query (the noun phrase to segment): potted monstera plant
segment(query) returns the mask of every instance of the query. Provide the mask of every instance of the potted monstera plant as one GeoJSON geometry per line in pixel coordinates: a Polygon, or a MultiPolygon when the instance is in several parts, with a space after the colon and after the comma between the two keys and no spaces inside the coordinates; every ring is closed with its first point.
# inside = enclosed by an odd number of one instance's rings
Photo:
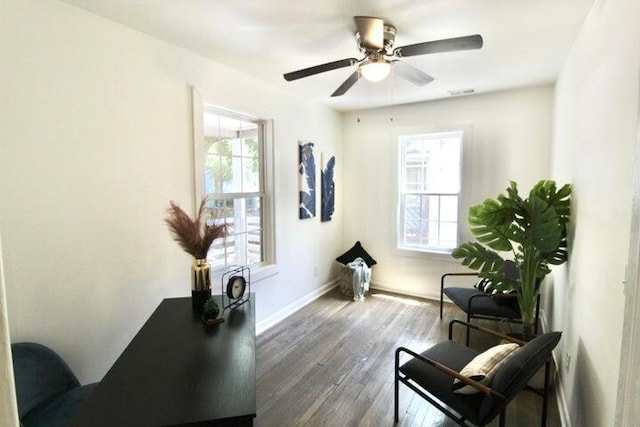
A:
{"type": "Polygon", "coordinates": [[[533,335],[535,307],[542,279],[550,272],[550,265],[562,265],[567,259],[567,224],[570,218],[570,206],[571,186],[567,184],[558,189],[554,180],[541,180],[531,189],[528,198],[523,199],[518,192],[517,184],[512,181],[504,194],[498,195],[497,199],[487,199],[482,204],[469,208],[469,221],[473,235],[477,238],[477,242],[467,242],[460,245],[452,252],[453,257],[462,260],[462,264],[479,272],[479,276],[492,280],[496,290],[515,290],[523,322],[523,334],[525,339],[533,335]],[[518,281],[506,277],[503,267],[506,253],[515,262],[519,275],[518,281]]]}

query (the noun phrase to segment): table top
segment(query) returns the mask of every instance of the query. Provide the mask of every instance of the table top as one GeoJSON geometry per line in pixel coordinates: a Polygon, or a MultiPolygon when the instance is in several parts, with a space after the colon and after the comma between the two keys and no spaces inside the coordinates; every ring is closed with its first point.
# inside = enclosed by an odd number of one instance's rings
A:
{"type": "Polygon", "coordinates": [[[193,314],[190,298],[165,299],[146,322],[97,387],[80,408],[72,424],[76,426],[148,426],[187,425],[242,417],[254,419],[256,412],[255,379],[255,297],[253,293],[249,302],[230,312],[224,313],[224,322],[207,328],[199,317],[193,314]]]}

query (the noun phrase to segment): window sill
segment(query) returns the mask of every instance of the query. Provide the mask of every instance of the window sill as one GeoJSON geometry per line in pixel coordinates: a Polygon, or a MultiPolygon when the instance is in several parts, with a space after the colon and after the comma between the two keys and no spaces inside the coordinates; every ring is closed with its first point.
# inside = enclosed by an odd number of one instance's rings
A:
{"type": "MultiPolygon", "coordinates": [[[[251,284],[254,284],[258,282],[279,274],[279,271],[276,264],[259,264],[261,265],[253,266],[249,267],[250,273],[251,284]]],[[[212,288],[215,289],[216,283],[220,283],[222,276],[230,269],[220,269],[213,271],[211,275],[212,283],[212,288]]]]}
{"type": "Polygon", "coordinates": [[[279,271],[276,264],[265,264],[251,268],[251,278],[253,283],[258,282],[279,274],[279,271]]]}
{"type": "Polygon", "coordinates": [[[393,254],[399,256],[415,258],[435,260],[439,261],[455,263],[459,263],[461,261],[454,259],[451,255],[452,250],[440,250],[442,251],[434,250],[424,250],[416,249],[398,248],[393,249],[393,254]]]}

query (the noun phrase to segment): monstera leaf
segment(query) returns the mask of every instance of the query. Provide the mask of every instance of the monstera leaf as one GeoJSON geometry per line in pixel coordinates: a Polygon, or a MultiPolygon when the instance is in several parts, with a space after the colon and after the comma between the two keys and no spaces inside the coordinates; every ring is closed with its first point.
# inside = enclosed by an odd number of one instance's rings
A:
{"type": "Polygon", "coordinates": [[[481,273],[485,273],[494,272],[502,269],[505,260],[496,252],[488,249],[482,245],[476,242],[467,242],[454,249],[452,254],[454,258],[458,259],[462,258],[462,264],[481,273]]]}
{"type": "Polygon", "coordinates": [[[513,289],[517,286],[517,282],[507,277],[504,270],[505,264],[505,260],[496,252],[476,242],[467,242],[454,249],[452,254],[455,258],[462,259],[462,264],[472,269],[477,270],[480,277],[490,279],[493,284],[495,290],[500,290],[513,289]]]}

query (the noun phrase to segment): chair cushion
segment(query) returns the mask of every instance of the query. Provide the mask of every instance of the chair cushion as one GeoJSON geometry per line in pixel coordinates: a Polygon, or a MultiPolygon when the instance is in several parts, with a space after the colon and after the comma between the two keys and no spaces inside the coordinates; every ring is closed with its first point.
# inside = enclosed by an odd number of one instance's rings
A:
{"type": "MultiPolygon", "coordinates": [[[[514,343],[508,343],[499,345],[492,347],[478,355],[465,366],[459,373],[483,384],[488,385],[497,371],[502,365],[520,346],[514,343]]],[[[462,394],[475,394],[481,392],[476,388],[468,385],[456,378],[454,381],[454,392],[462,394]]]]}
{"type": "MultiPolygon", "coordinates": [[[[466,418],[477,424],[480,405],[484,399],[484,395],[480,394],[470,395],[463,395],[454,393],[452,377],[417,359],[413,358],[399,368],[400,372],[405,375],[415,383],[442,402],[447,402],[447,405],[466,418]]],[[[459,372],[479,353],[467,347],[453,341],[447,340],[433,346],[420,354],[459,372]]]]}
{"type": "Polygon", "coordinates": [[[30,411],[21,421],[25,427],[65,427],[69,426],[79,407],[85,399],[93,390],[98,383],[95,383],[75,388],[44,403],[30,411]]]}
{"type": "MultiPolygon", "coordinates": [[[[491,388],[500,393],[509,401],[519,392],[551,356],[552,351],[558,343],[561,337],[561,332],[549,332],[539,336],[527,343],[511,355],[504,363],[494,377],[490,384],[491,388]]],[[[487,422],[497,415],[499,408],[495,408],[495,399],[491,396],[486,396],[480,410],[480,418],[487,422]]]]}
{"type": "Polygon", "coordinates": [[[471,299],[471,314],[499,317],[504,318],[517,319],[521,317],[516,298],[501,298],[499,297],[493,298],[489,296],[484,292],[474,288],[452,287],[443,288],[443,293],[453,302],[464,311],[470,313],[469,302],[471,299]],[[498,303],[499,300],[505,303],[498,303]]]}
{"type": "Polygon", "coordinates": [[[357,241],[351,248],[341,255],[336,258],[336,262],[337,261],[345,265],[353,261],[357,258],[362,258],[365,262],[369,268],[370,268],[377,263],[361,245],[360,241],[357,241]]]}

